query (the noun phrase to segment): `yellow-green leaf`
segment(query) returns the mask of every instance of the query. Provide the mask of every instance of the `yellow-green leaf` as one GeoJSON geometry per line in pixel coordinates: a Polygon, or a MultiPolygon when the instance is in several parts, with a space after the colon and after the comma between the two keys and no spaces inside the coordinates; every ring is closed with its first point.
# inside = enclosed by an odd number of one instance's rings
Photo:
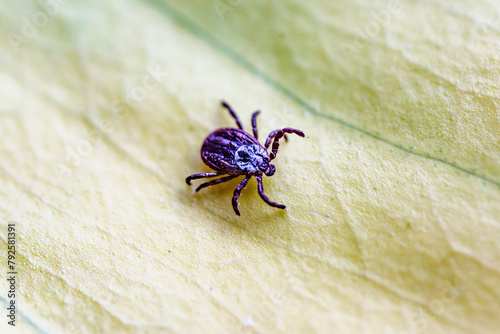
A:
{"type": "Polygon", "coordinates": [[[1,299],[5,308],[16,301],[16,328],[4,314],[0,331],[36,333],[162,333],[494,333],[500,326],[500,85],[500,5],[491,1],[422,1],[402,0],[372,1],[269,1],[257,0],[171,1],[49,1],[16,3],[5,1],[0,4],[1,122],[0,181],[2,277],[9,278],[8,247],[15,240],[15,298],[8,297],[10,282],[2,278],[1,299]],[[232,104],[249,130],[251,113],[258,109],[261,140],[275,128],[294,127],[305,131],[307,139],[292,135],[280,146],[275,176],[263,180],[269,199],[288,205],[286,211],[270,207],[260,199],[253,179],[240,198],[241,218],[234,215],[230,199],[240,179],[196,192],[183,181],[190,174],[209,171],[198,156],[203,139],[213,130],[234,125],[234,121],[220,105],[221,98],[232,104]],[[8,224],[15,224],[15,235],[8,235],[8,224]]]}

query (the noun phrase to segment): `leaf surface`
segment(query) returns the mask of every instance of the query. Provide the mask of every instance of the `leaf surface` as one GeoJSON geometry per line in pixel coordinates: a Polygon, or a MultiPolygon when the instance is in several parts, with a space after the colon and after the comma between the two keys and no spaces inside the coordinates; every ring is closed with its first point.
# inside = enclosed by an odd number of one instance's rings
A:
{"type": "MultiPolygon", "coordinates": [[[[2,224],[17,223],[18,319],[24,332],[94,332],[325,333],[492,333],[500,326],[500,151],[499,96],[500,5],[489,1],[284,1],[114,1],[62,2],[51,8],[33,3],[1,4],[1,30],[5,32],[0,49],[2,87],[0,165],[2,224]],[[254,179],[240,196],[241,219],[231,209],[231,196],[240,179],[196,192],[183,181],[190,174],[209,171],[198,156],[203,139],[213,130],[234,125],[234,121],[220,105],[221,98],[231,103],[249,131],[252,111],[262,110],[258,120],[261,143],[270,131],[284,127],[300,128],[308,137],[303,139],[293,135],[280,148],[275,176],[264,179],[265,193],[274,201],[288,205],[285,211],[267,206],[259,197],[254,179]]],[[[1,250],[7,257],[7,233],[4,227],[0,233],[1,250]]],[[[15,331],[3,321],[0,328],[15,331]]],[[[5,279],[1,291],[9,290],[5,279]]]]}

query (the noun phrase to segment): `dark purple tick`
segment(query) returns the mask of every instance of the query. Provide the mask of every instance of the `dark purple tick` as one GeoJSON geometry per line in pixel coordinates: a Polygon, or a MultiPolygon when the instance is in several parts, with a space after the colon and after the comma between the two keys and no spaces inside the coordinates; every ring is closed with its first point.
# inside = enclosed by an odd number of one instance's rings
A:
{"type": "Polygon", "coordinates": [[[271,131],[263,147],[260,143],[259,144],[256,118],[260,111],[254,112],[252,116],[253,136],[243,130],[242,124],[239,118],[234,111],[226,102],[222,101],[222,104],[236,121],[238,128],[223,128],[213,131],[205,140],[201,149],[201,157],[204,163],[217,172],[200,173],[192,175],[186,178],[186,183],[191,186],[191,180],[203,178],[215,177],[225,175],[227,176],[204,183],[197,187],[196,192],[206,187],[226,182],[239,176],[245,175],[245,177],[237,187],[234,192],[232,200],[233,209],[237,215],[241,215],[238,209],[238,199],[242,191],[247,185],[252,176],[256,177],[258,184],[258,191],[260,196],[268,205],[282,209],[285,209],[285,205],[280,204],[270,201],[264,193],[262,175],[271,176],[275,174],[275,166],[269,162],[276,157],[279,146],[279,140],[283,137],[287,140],[286,133],[293,133],[303,137],[305,136],[303,132],[299,130],[291,128],[284,128],[280,130],[271,131]],[[272,141],[273,142],[271,154],[267,151],[272,141]]]}

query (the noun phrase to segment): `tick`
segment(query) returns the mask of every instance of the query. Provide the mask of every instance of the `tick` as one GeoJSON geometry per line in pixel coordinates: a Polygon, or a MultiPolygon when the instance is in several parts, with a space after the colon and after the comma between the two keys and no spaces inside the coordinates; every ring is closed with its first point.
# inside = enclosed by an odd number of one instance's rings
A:
{"type": "Polygon", "coordinates": [[[223,128],[215,130],[205,140],[201,149],[201,157],[204,163],[216,171],[191,175],[186,178],[186,183],[191,186],[191,180],[203,178],[208,178],[220,176],[225,176],[202,184],[197,187],[196,192],[204,188],[226,182],[240,176],[246,176],[235,189],[232,200],[233,209],[237,215],[241,216],[238,206],[238,199],[251,178],[256,177],[258,184],[258,192],[263,201],[274,207],[285,209],[285,205],[272,202],[264,193],[262,176],[264,174],[269,177],[275,174],[276,167],[270,162],[276,158],[279,146],[279,140],[283,137],[287,140],[286,133],[295,134],[301,137],[305,136],[302,131],[292,128],[285,128],[273,131],[269,134],[264,146],[259,143],[256,119],[260,111],[255,111],[252,115],[253,136],[245,131],[239,118],[230,105],[222,100],[221,105],[226,108],[235,120],[238,128],[223,128]],[[268,150],[272,141],[272,148],[270,153],[268,150]]]}

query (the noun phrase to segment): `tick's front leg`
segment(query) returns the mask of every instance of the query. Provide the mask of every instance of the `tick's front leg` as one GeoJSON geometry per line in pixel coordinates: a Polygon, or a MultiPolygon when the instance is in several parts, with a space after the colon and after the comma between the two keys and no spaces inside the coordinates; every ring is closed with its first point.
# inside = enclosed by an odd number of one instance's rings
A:
{"type": "Polygon", "coordinates": [[[276,130],[272,132],[271,133],[265,143],[265,148],[267,149],[271,143],[272,139],[273,140],[272,151],[270,154],[271,161],[275,158],[279,148],[279,140],[288,133],[295,134],[301,137],[305,137],[305,134],[300,130],[292,128],[284,128],[280,130],[276,130]],[[274,136],[274,141],[273,139],[274,136]]]}
{"type": "Polygon", "coordinates": [[[285,209],[286,207],[285,205],[270,201],[268,197],[264,194],[263,184],[262,175],[257,175],[254,177],[256,177],[258,184],[258,191],[260,196],[268,205],[282,209],[285,209]]]}

